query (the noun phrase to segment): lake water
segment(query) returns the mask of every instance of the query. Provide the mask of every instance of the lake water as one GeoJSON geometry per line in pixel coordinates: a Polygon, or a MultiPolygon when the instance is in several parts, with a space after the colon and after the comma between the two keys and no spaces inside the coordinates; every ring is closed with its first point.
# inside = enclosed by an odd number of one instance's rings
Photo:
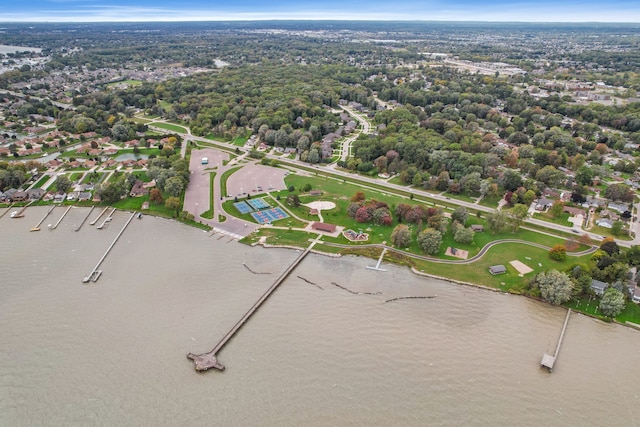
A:
{"type": "MultiPolygon", "coordinates": [[[[387,273],[365,269],[376,261],[354,257],[332,258],[310,254],[218,355],[227,371],[196,373],[185,354],[208,352],[298,254],[293,250],[253,248],[170,221],[147,216],[133,220],[102,265],[103,274],[97,283],[81,284],[131,214],[119,211],[102,231],[86,223],[79,232],[72,231],[85,217],[89,208],[73,208],[56,229],[29,232],[49,208],[28,208],[23,219],[11,219],[7,213],[0,223],[0,426],[123,425],[325,426],[330,425],[502,425],[507,426],[640,425],[640,388],[637,382],[640,332],[573,313],[553,375],[538,366],[543,353],[554,349],[566,311],[519,297],[418,277],[403,268],[386,265],[387,273]],[[386,300],[404,296],[437,296],[431,299],[386,300]],[[380,293],[375,295],[353,295],[332,282],[356,292],[380,293]]],[[[59,207],[43,223],[56,223],[66,209],[59,207]]],[[[90,221],[100,212],[94,209],[90,221]]]]}
{"type": "Polygon", "coordinates": [[[2,45],[0,43],[0,54],[3,54],[19,52],[34,52],[39,53],[43,50],[41,48],[27,47],[20,46],[2,45]]]}

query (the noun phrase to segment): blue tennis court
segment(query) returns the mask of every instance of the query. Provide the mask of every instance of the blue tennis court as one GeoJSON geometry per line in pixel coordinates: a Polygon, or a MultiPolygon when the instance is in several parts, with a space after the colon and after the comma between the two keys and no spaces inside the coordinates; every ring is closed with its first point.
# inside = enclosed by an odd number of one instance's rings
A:
{"type": "Polygon", "coordinates": [[[247,202],[253,209],[254,210],[258,211],[259,210],[270,208],[271,206],[261,198],[256,198],[258,199],[250,199],[246,200],[246,204],[247,202]]]}
{"type": "Polygon", "coordinates": [[[252,212],[253,210],[246,202],[242,201],[241,202],[237,202],[232,205],[238,210],[240,214],[246,214],[252,212]]]}
{"type": "Polygon", "coordinates": [[[289,217],[290,216],[281,209],[281,208],[278,207],[270,209],[251,213],[252,217],[260,224],[262,224],[275,221],[289,217]]]}

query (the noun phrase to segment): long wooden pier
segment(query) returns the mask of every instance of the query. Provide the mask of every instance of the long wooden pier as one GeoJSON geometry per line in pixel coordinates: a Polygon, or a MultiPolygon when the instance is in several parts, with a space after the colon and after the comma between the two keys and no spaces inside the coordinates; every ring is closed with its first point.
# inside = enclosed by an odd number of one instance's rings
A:
{"type": "Polygon", "coordinates": [[[95,207],[96,206],[92,206],[91,208],[81,223],[78,227],[73,230],[76,232],[78,232],[86,222],[90,215],[93,211],[95,207]]]}
{"type": "Polygon", "coordinates": [[[108,206],[106,207],[105,207],[95,219],[91,222],[90,221],[90,225],[95,225],[100,218],[109,208],[108,206]]]}
{"type": "Polygon", "coordinates": [[[73,207],[70,205],[67,209],[62,215],[58,221],[51,227],[52,230],[57,228],[62,221],[71,209],[73,207]]]}
{"type": "Polygon", "coordinates": [[[554,355],[552,356],[548,354],[544,354],[541,362],[541,366],[548,368],[549,372],[552,372],[555,362],[559,354],[568,323],[569,318],[571,313],[571,309],[568,309],[564,323],[561,332],[556,348],[554,355]]]}
{"type": "Polygon", "coordinates": [[[47,212],[44,216],[30,231],[40,231],[40,226],[46,219],[51,213],[54,209],[55,209],[56,205],[53,205],[47,212]]]}
{"type": "Polygon", "coordinates": [[[102,270],[99,270],[99,268],[102,263],[119,239],[136,214],[136,212],[133,212],[127,221],[106,251],[94,268],[87,276],[83,278],[82,282],[86,283],[90,281],[96,282],[102,273],[102,270]]]}
{"type": "Polygon", "coordinates": [[[192,360],[197,371],[205,371],[212,368],[222,371],[226,368],[217,359],[217,354],[235,334],[249,319],[258,309],[264,301],[266,301],[275,290],[297,266],[309,253],[316,242],[315,239],[306,250],[304,250],[293,262],[275,281],[265,292],[247,311],[241,318],[223,337],[214,347],[210,352],[197,355],[192,353],[187,353],[187,358],[192,360]]]}

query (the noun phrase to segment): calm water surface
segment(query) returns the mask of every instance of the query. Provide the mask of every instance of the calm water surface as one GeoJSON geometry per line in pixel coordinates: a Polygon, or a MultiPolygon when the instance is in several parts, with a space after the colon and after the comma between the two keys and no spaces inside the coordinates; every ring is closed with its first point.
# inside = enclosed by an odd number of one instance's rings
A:
{"type": "MultiPolygon", "coordinates": [[[[355,257],[333,258],[309,255],[218,356],[228,370],[197,374],[185,354],[208,351],[297,255],[297,251],[253,248],[173,222],[149,217],[134,219],[102,266],[104,273],[97,283],[81,284],[129,217],[127,212],[118,212],[106,228],[100,231],[86,223],[78,233],[73,231],[89,210],[74,207],[54,231],[29,232],[49,208],[28,208],[24,219],[11,219],[7,213],[0,223],[0,426],[115,425],[222,425],[226,426],[429,425],[640,425],[640,391],[636,369],[640,355],[640,332],[573,314],[555,372],[551,375],[538,367],[543,352],[553,351],[566,311],[524,299],[418,277],[403,268],[387,266],[387,273],[364,269],[375,261],[355,257]],[[383,302],[398,296],[433,296],[437,298],[383,302]],[[377,295],[354,295],[334,286],[333,282],[357,292],[381,293],[377,295]]],[[[43,224],[56,223],[65,209],[57,207],[43,224]]]]}

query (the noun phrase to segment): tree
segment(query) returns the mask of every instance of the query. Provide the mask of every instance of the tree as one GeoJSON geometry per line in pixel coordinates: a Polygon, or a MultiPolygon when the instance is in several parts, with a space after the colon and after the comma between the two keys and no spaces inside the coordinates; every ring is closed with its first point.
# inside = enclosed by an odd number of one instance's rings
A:
{"type": "Polygon", "coordinates": [[[625,297],[623,293],[612,287],[610,287],[605,290],[600,302],[599,307],[600,310],[605,316],[613,318],[622,312],[626,306],[625,297]]]}
{"type": "Polygon", "coordinates": [[[549,257],[554,260],[559,261],[563,261],[565,260],[567,256],[566,252],[566,248],[564,245],[558,244],[552,247],[549,252],[549,257]]]}
{"type": "Polygon", "coordinates": [[[515,233],[519,228],[527,217],[528,215],[528,207],[522,204],[517,204],[506,213],[507,226],[511,231],[515,233]]]}
{"type": "Polygon", "coordinates": [[[182,178],[178,176],[175,176],[167,179],[164,185],[165,191],[166,191],[173,196],[178,197],[182,194],[185,188],[185,184],[182,178]]]}
{"type": "Polygon", "coordinates": [[[540,291],[542,298],[555,305],[559,305],[567,301],[571,298],[574,284],[567,274],[554,270],[550,270],[538,274],[535,281],[540,291]]]}
{"type": "Polygon", "coordinates": [[[393,244],[397,247],[401,248],[402,247],[406,247],[410,244],[411,240],[411,231],[408,226],[402,224],[398,224],[394,229],[391,234],[391,240],[393,244]]]}
{"type": "Polygon", "coordinates": [[[613,235],[618,236],[619,236],[623,234],[623,227],[624,223],[621,221],[615,221],[612,225],[611,231],[613,235]]]}
{"type": "Polygon", "coordinates": [[[57,191],[60,191],[66,193],[71,187],[71,183],[68,177],[64,175],[59,175],[56,179],[55,184],[57,191]]]}
{"type": "Polygon", "coordinates": [[[158,204],[158,205],[163,203],[164,201],[162,194],[162,193],[158,188],[154,188],[150,190],[149,197],[151,203],[158,204]]]}
{"type": "Polygon", "coordinates": [[[506,230],[507,220],[506,215],[499,211],[495,211],[487,214],[486,218],[487,222],[487,226],[489,230],[493,233],[500,233],[506,230]]]}
{"type": "Polygon", "coordinates": [[[437,230],[431,228],[427,228],[420,233],[417,238],[418,245],[429,255],[433,255],[437,254],[440,249],[442,242],[442,234],[437,230]]]}
{"type": "Polygon", "coordinates": [[[553,216],[551,217],[557,218],[561,216],[563,214],[564,210],[564,204],[562,201],[558,200],[559,201],[555,201],[549,211],[549,213],[553,216]]]}
{"type": "Polygon", "coordinates": [[[631,202],[633,201],[634,193],[628,185],[620,183],[609,185],[605,191],[604,196],[608,199],[616,201],[631,202]]]}
{"type": "Polygon", "coordinates": [[[165,202],[165,206],[166,208],[174,211],[175,213],[174,217],[178,214],[180,206],[180,200],[178,197],[172,196],[167,198],[165,202]]]}
{"type": "Polygon", "coordinates": [[[458,209],[457,207],[451,215],[451,217],[452,221],[456,221],[460,223],[460,224],[464,226],[465,225],[468,218],[468,212],[466,208],[462,206],[458,207],[458,209]]]}
{"type": "Polygon", "coordinates": [[[352,196],[351,201],[352,202],[357,202],[364,201],[366,198],[365,193],[361,191],[358,191],[352,196]]]}
{"type": "Polygon", "coordinates": [[[610,238],[605,238],[600,246],[600,250],[601,249],[610,255],[618,254],[620,251],[620,249],[618,245],[614,240],[610,238]]]}
{"type": "Polygon", "coordinates": [[[588,166],[581,166],[577,171],[575,177],[577,183],[584,186],[588,186],[592,184],[593,179],[595,175],[594,171],[588,166]]]}
{"type": "Polygon", "coordinates": [[[468,244],[472,243],[475,235],[475,232],[470,228],[465,228],[464,226],[460,226],[455,229],[454,236],[454,241],[461,243],[468,244]]]}
{"type": "Polygon", "coordinates": [[[360,206],[362,207],[358,208],[355,214],[355,220],[361,223],[369,222],[371,219],[371,215],[368,210],[366,206],[360,206]]]}

